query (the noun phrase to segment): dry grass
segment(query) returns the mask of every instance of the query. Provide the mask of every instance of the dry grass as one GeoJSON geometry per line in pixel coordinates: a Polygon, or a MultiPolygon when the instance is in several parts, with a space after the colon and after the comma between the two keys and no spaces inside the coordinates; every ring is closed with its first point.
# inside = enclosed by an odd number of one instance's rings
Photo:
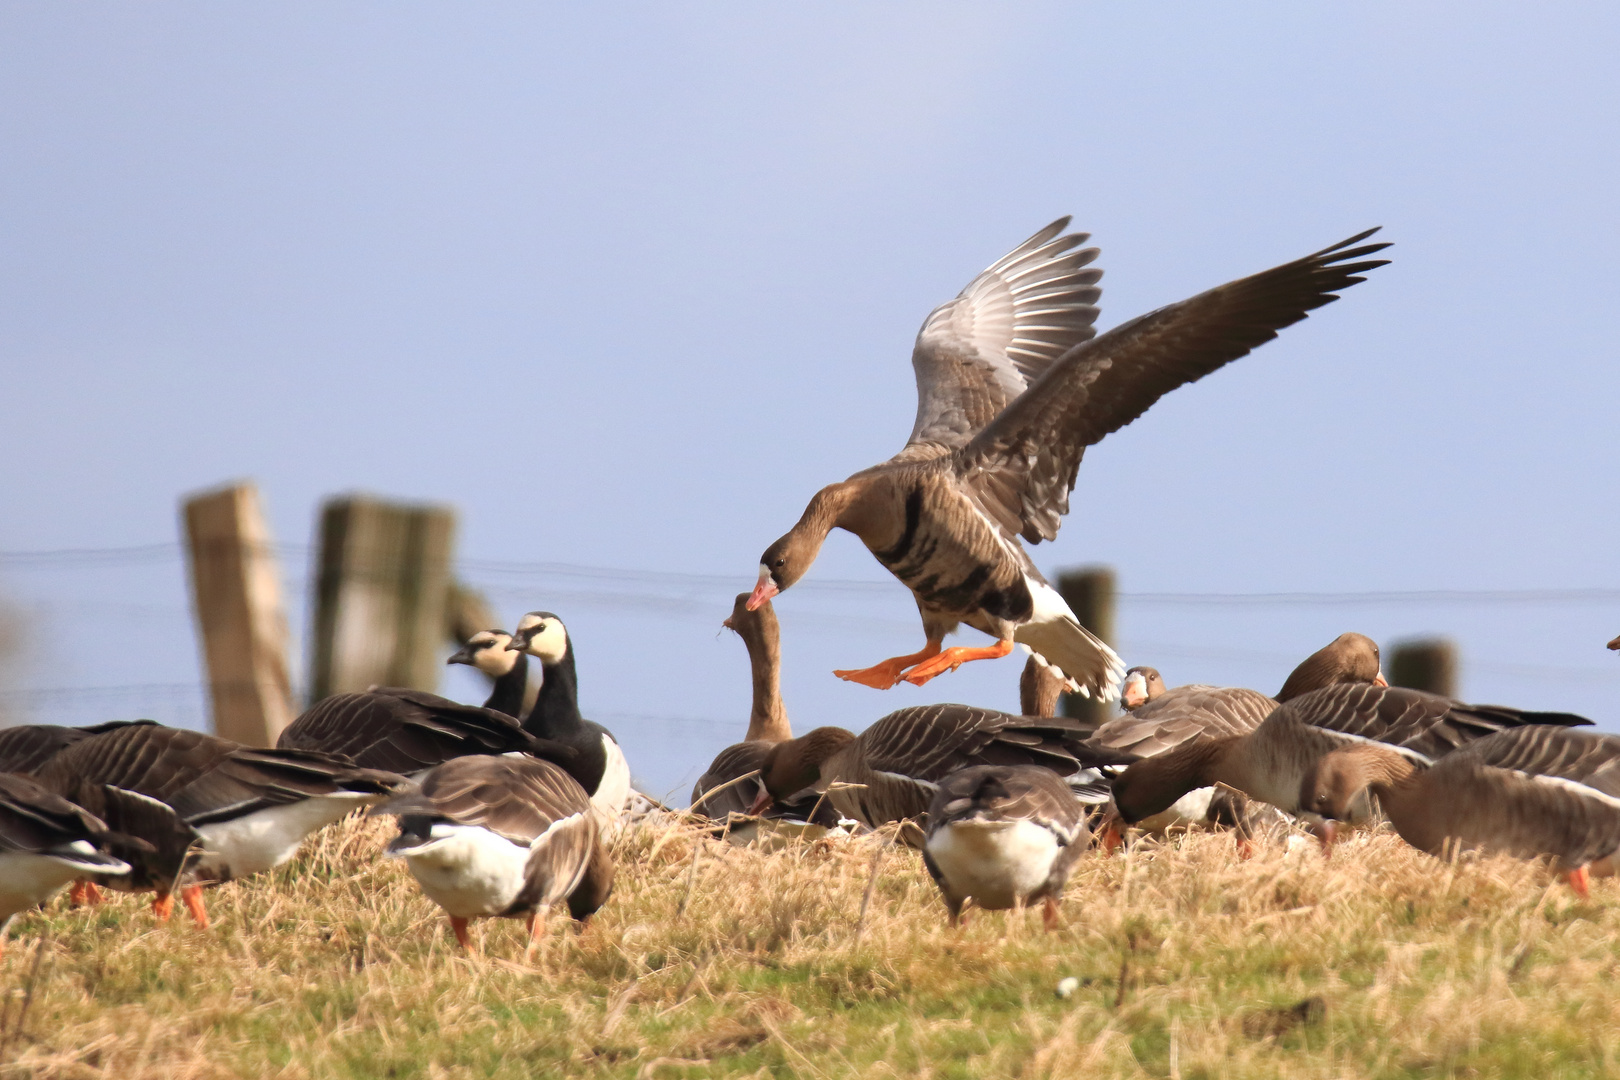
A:
{"type": "Polygon", "coordinates": [[[1271,847],[1249,862],[1235,860],[1230,838],[1208,835],[1083,861],[1071,883],[1059,933],[1042,934],[1037,913],[980,913],[954,933],[914,851],[884,851],[864,923],[858,925],[876,841],[820,842],[770,854],[727,847],[678,829],[638,828],[621,839],[619,891],[585,935],[555,918],[545,947],[526,965],[520,923],[484,922],[482,959],[459,956],[440,916],[396,863],[377,858],[388,825],[351,821],[312,839],[300,861],[275,875],[213,892],[214,930],[158,922],[131,897],[89,910],[51,909],[19,918],[0,970],[7,997],[0,1041],[0,1077],[709,1077],[1516,1076],[1605,1075],[1620,1049],[1620,908],[1615,881],[1595,882],[1592,902],[1582,902],[1529,866],[1501,859],[1450,866],[1411,851],[1388,833],[1344,844],[1327,863],[1309,846],[1271,847]],[[37,959],[31,1002],[19,1033],[17,1019],[37,959]],[[1069,975],[1080,987],[1064,1000],[1053,989],[1069,975]]]}

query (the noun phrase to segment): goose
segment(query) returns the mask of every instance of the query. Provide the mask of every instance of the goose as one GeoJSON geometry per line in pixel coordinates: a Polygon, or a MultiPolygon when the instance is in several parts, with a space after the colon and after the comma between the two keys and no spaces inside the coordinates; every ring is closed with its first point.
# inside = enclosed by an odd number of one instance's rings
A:
{"type": "Polygon", "coordinates": [[[482,707],[516,718],[525,717],[533,707],[540,686],[528,679],[528,660],[525,654],[507,649],[512,636],[499,628],[477,632],[469,637],[463,647],[447,659],[447,664],[464,664],[475,668],[493,680],[492,691],[482,707]]]}
{"type": "MultiPolygon", "coordinates": [[[[882,717],[858,736],[840,727],[822,727],[772,746],[761,765],[766,792],[757,798],[752,811],[760,812],[769,801],[812,787],[824,793],[840,815],[875,829],[889,822],[924,821],[941,779],[971,765],[1039,764],[1060,776],[1084,776],[1086,767],[1130,761],[1130,756],[1112,755],[1087,747],[1085,723],[1064,717],[1025,717],[967,705],[939,704],[904,708],[882,717]]],[[[922,834],[903,828],[902,838],[918,847],[922,834]]]]}
{"type": "Polygon", "coordinates": [[[73,727],[53,725],[18,725],[0,729],[0,772],[32,774],[56,753],[67,746],[84,738],[130,724],[155,724],[152,720],[115,721],[84,727],[73,727]]]}
{"type": "MultiPolygon", "coordinates": [[[[1368,682],[1331,683],[1277,705],[1257,727],[1247,733],[1194,739],[1128,766],[1113,782],[1113,800],[1119,818],[1130,825],[1164,811],[1193,789],[1221,783],[1288,813],[1298,813],[1301,779],[1315,761],[1347,743],[1371,741],[1389,745],[1419,763],[1428,763],[1461,746],[1507,728],[1529,725],[1583,726],[1592,722],[1574,714],[1530,711],[1491,705],[1469,705],[1431,693],[1368,682]]],[[[1369,809],[1364,799],[1357,809],[1358,821],[1369,809]]]]}
{"type": "Polygon", "coordinates": [[[944,899],[952,927],[960,924],[963,906],[970,898],[976,906],[994,911],[1025,906],[1037,900],[1044,901],[1043,920],[1048,932],[1057,927],[1060,896],[1075,861],[1091,844],[1083,807],[1063,779],[1046,767],[1034,765],[968,767],[943,777],[928,809],[922,860],[944,899]]]}
{"type": "Polygon", "coordinates": [[[1608,643],[1607,648],[1611,650],[1615,650],[1620,651],[1620,636],[1617,636],[1608,643]]]}
{"type": "Polygon", "coordinates": [[[127,851],[142,845],[128,837],[113,838],[101,819],[25,777],[0,772],[0,952],[3,948],[12,921],[19,912],[43,904],[71,881],[89,876],[129,874],[131,865],[111,853],[119,840],[127,851]]]}
{"type": "Polygon", "coordinates": [[[544,933],[546,916],[553,905],[566,901],[574,918],[583,922],[606,902],[613,883],[614,865],[603,843],[599,816],[585,790],[568,772],[547,760],[518,756],[473,756],[458,757],[426,773],[416,790],[392,798],[375,811],[399,817],[401,832],[386,848],[386,855],[403,859],[427,896],[445,910],[458,945],[471,951],[467,920],[480,917],[527,917],[531,949],[544,933]]]}
{"type": "Polygon", "coordinates": [[[155,891],[154,909],[162,919],[169,915],[177,882],[185,905],[200,925],[208,926],[201,886],[243,878],[288,861],[308,834],[395,792],[407,781],[396,773],[356,767],[340,757],[314,751],[254,748],[211,735],[154,724],[124,726],[77,741],[52,757],[36,774],[39,784],[107,821],[113,829],[147,840],[155,852],[131,863],[131,874],[107,882],[126,891],[155,891]]]}
{"type": "MultiPolygon", "coordinates": [[[[761,779],[738,780],[750,773],[757,773],[772,745],[793,738],[790,723],[780,692],[780,626],[772,605],[768,602],[751,611],[747,606],[748,592],[737,595],[732,612],[721,624],[741,637],[748,651],[752,678],[752,707],[744,741],[728,746],[720,751],[693,787],[692,802],[705,817],[726,822],[732,814],[747,815],[764,788],[761,779]],[[725,784],[733,785],[705,799],[705,794],[725,784]]],[[[837,826],[837,813],[816,791],[810,790],[767,805],[762,816],[768,819],[806,822],[829,828],[837,826]]],[[[730,829],[728,835],[740,841],[749,838],[747,827],[730,829]]]]}
{"type": "Polygon", "coordinates": [[[1247,354],[1387,261],[1363,258],[1389,246],[1382,243],[1355,246],[1378,230],[1369,230],[1324,250],[1147,314],[1094,338],[1100,270],[1089,268],[1097,249],[1074,250],[1089,234],[1061,235],[1070,222],[1067,216],[1044,228],[985,271],[924,321],[913,355],[920,403],[907,446],[891,459],[818,491],[794,527],[764,550],[750,603],[757,606],[791,587],[808,571],[833,527],[851,532],[914,594],[926,636],[922,650],[862,669],[836,671],[840,678],[885,690],[902,680],[918,685],[972,660],[1004,657],[1020,641],[1071,678],[1077,692],[1112,700],[1124,668],[1116,653],[1087,630],[1039,572],[1021,544],[1055,539],[1084,450],[1138,417],[1158,398],[1247,354]],[[996,640],[993,646],[943,648],[943,638],[964,623],[996,640]]]}
{"type": "MultiPolygon", "coordinates": [[[[1128,670],[1121,699],[1128,713],[1103,725],[1091,739],[1099,745],[1151,759],[1195,742],[1245,735],[1257,728],[1281,703],[1326,686],[1366,684],[1386,687],[1377,644],[1364,635],[1348,631],[1300,662],[1274,697],[1246,688],[1194,684],[1168,689],[1156,668],[1141,666],[1128,670]]],[[[1249,839],[1261,811],[1230,787],[1203,784],[1185,792],[1164,810],[1134,822],[1135,827],[1152,833],[1207,824],[1236,825],[1240,853],[1247,855],[1253,850],[1249,839]]],[[[1106,826],[1101,830],[1104,846],[1111,851],[1118,831],[1106,826]]]]}
{"type": "Polygon", "coordinates": [[[562,764],[589,794],[605,828],[615,828],[629,802],[632,789],[629,767],[617,740],[605,727],[582,718],[577,699],[577,675],[571,638],[562,620],[552,612],[534,611],[524,615],[506,649],[536,655],[542,662],[542,684],[534,706],[523,722],[524,728],[535,736],[558,744],[574,753],[572,759],[562,764]]]}
{"type": "Polygon", "coordinates": [[[1343,746],[1324,756],[1305,773],[1299,797],[1302,806],[1328,819],[1324,842],[1332,842],[1334,821],[1347,819],[1363,792],[1371,791],[1398,834],[1414,847],[1440,857],[1461,849],[1506,853],[1524,858],[1548,856],[1581,897],[1588,894],[1589,866],[1611,860],[1620,850],[1620,736],[1561,727],[1530,726],[1503,730],[1451,753],[1429,767],[1377,743],[1343,746]]]}

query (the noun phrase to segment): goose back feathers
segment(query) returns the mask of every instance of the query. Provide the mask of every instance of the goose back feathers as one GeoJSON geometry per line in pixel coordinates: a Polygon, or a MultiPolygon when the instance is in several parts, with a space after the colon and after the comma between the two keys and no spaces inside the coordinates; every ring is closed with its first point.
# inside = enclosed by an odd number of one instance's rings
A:
{"type": "Polygon", "coordinates": [[[828,532],[836,526],[855,533],[881,563],[913,591],[928,635],[924,651],[843,676],[881,688],[904,678],[918,684],[967,660],[1005,655],[1014,640],[1025,643],[1076,682],[1078,689],[1107,698],[1115,694],[1123,666],[1109,648],[1086,631],[1029,560],[1018,540],[1035,543],[1055,537],[1085,449],[1142,414],[1162,395],[1234,361],[1323,305],[1385,261],[1365,258],[1388,245],[1363,243],[1370,231],[1291,263],[1221,286],[1091,338],[1096,278],[1054,238],[1067,226],[1067,218],[1038,234],[926,322],[916,354],[920,411],[910,441],[896,457],[818,492],[795,527],[765,550],[752,603],[760,603],[794,584],[812,564],[828,532]],[[993,636],[996,648],[940,652],[940,641],[961,622],[993,636]],[[1031,296],[1054,307],[1051,323],[1022,322],[1016,292],[1022,277],[1041,282],[1031,296]]]}

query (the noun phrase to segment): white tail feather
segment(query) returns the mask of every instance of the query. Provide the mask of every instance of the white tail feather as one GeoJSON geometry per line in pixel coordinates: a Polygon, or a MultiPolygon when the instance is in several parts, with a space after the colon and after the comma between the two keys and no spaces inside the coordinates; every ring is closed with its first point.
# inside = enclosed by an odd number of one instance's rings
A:
{"type": "Polygon", "coordinates": [[[1059,594],[1049,586],[1035,581],[1029,581],[1035,605],[1033,619],[1015,628],[1014,639],[1025,646],[1048,666],[1056,669],[1076,686],[1075,692],[1106,702],[1118,699],[1125,669],[1124,662],[1109,646],[1083,627],[1059,594]]]}

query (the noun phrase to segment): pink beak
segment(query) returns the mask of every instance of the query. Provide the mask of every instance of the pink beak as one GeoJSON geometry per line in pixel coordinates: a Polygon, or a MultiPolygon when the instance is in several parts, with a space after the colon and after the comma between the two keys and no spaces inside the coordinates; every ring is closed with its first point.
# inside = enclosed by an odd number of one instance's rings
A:
{"type": "Polygon", "coordinates": [[[768,574],[763,572],[755,589],[746,603],[747,610],[754,611],[777,595],[779,590],[768,574]]]}
{"type": "Polygon", "coordinates": [[[1336,822],[1332,820],[1324,820],[1313,830],[1320,844],[1325,857],[1330,857],[1333,844],[1335,843],[1337,827],[1336,822]]]}
{"type": "Polygon", "coordinates": [[[1373,685],[1381,687],[1388,688],[1390,685],[1381,671],[1380,671],[1373,682],[1373,685]]]}
{"type": "Polygon", "coordinates": [[[1145,680],[1138,676],[1134,676],[1126,682],[1121,699],[1122,706],[1127,710],[1132,710],[1143,704],[1147,699],[1145,680]]]}
{"type": "Polygon", "coordinates": [[[769,808],[773,801],[772,797],[768,791],[762,789],[751,805],[748,812],[752,816],[758,816],[762,814],[769,808]]]}

